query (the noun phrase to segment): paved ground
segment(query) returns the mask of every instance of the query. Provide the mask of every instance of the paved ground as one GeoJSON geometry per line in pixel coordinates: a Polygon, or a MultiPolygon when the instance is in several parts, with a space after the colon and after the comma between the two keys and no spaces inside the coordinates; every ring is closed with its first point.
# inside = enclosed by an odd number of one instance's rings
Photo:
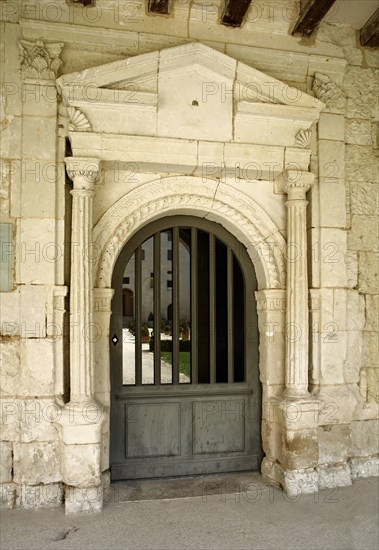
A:
{"type": "MultiPolygon", "coordinates": [[[[123,329],[123,384],[135,384],[135,337],[130,333],[128,329],[123,329]]],[[[142,344],[142,384],[154,384],[154,353],[149,351],[149,343],[145,344],[142,344]]],[[[172,365],[166,362],[162,358],[161,365],[161,383],[172,383],[172,365]]],[[[179,374],[181,384],[191,381],[188,377],[182,373],[179,374]]],[[[161,333],[161,339],[163,340],[172,338],[161,333]]],[[[151,329],[149,329],[151,335],[151,329]]]]}
{"type": "Polygon", "coordinates": [[[264,484],[257,474],[230,474],[226,476],[210,476],[195,479],[125,483],[113,484],[102,514],[75,516],[65,516],[63,509],[32,511],[7,510],[1,513],[1,550],[16,549],[60,550],[177,549],[273,549],[377,550],[379,546],[378,519],[378,480],[374,478],[357,480],[352,487],[323,491],[315,495],[305,495],[289,501],[278,488],[264,484]],[[183,498],[172,498],[179,494],[187,495],[183,498]]]}

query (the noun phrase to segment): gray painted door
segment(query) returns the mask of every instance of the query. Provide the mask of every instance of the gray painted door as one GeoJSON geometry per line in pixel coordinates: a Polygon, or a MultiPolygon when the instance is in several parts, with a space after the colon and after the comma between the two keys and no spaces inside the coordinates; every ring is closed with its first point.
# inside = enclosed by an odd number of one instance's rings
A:
{"type": "Polygon", "coordinates": [[[111,472],[113,480],[198,474],[259,469],[262,455],[260,435],[261,405],[258,358],[258,334],[255,301],[256,280],[254,270],[245,248],[220,225],[193,217],[177,216],[154,222],[134,236],[121,253],[114,270],[111,333],[111,472]]]}

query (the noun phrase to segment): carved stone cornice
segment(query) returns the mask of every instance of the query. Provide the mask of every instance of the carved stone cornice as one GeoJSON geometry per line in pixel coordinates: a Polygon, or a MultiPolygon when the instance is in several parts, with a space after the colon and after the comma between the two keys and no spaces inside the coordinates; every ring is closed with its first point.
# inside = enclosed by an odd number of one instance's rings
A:
{"type": "Polygon", "coordinates": [[[325,103],[327,107],[331,108],[332,107],[340,109],[344,109],[345,103],[345,96],[341,88],[327,76],[316,72],[314,79],[313,86],[313,90],[315,97],[325,103]]]}
{"type": "Polygon", "coordinates": [[[21,58],[21,62],[22,78],[27,79],[47,80],[49,81],[57,79],[59,69],[63,61],[59,57],[63,48],[64,44],[62,43],[44,44],[44,42],[39,40],[35,42],[31,42],[24,40],[19,41],[19,46],[21,58]]]}
{"type": "Polygon", "coordinates": [[[100,177],[101,161],[95,158],[67,157],[66,156],[65,161],[67,173],[69,177],[73,182],[74,186],[74,191],[80,190],[92,191],[96,180],[100,177]]]}

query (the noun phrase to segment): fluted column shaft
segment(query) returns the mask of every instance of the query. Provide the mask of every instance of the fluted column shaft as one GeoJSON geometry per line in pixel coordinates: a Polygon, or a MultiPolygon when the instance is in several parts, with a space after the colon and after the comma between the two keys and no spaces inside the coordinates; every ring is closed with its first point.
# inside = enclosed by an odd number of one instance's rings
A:
{"type": "Polygon", "coordinates": [[[94,360],[92,331],[93,323],[93,255],[92,242],[93,208],[94,185],[100,170],[100,160],[94,159],[69,157],[65,159],[68,174],[73,183],[73,189],[71,193],[73,197],[72,210],[71,255],[70,306],[70,402],[78,402],[93,398],[94,360]]]}
{"type": "Polygon", "coordinates": [[[308,335],[309,331],[308,310],[307,242],[306,223],[306,208],[308,203],[306,199],[306,193],[314,182],[314,175],[308,172],[294,171],[287,171],[283,189],[288,196],[287,207],[287,240],[288,244],[287,261],[286,310],[286,328],[287,332],[286,345],[285,395],[291,398],[304,397],[308,396],[308,366],[309,348],[308,335]]]}

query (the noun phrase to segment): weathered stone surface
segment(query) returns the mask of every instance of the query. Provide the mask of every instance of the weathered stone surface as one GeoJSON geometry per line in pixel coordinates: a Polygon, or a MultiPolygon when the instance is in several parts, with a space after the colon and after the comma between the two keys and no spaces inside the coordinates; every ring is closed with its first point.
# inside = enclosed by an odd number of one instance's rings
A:
{"type": "Polygon", "coordinates": [[[379,403],[379,369],[377,364],[375,368],[365,368],[366,376],[366,398],[368,403],[379,403]]]}
{"type": "Polygon", "coordinates": [[[65,512],[68,516],[70,514],[89,513],[98,512],[102,511],[103,503],[103,487],[101,483],[100,485],[82,488],[67,486],[65,494],[65,512]]]}
{"type": "Polygon", "coordinates": [[[344,383],[340,385],[328,386],[322,386],[318,398],[320,401],[319,426],[334,424],[348,424],[351,422],[357,402],[360,400],[359,392],[356,384],[348,385],[344,383]]]}
{"type": "Polygon", "coordinates": [[[378,231],[378,218],[373,216],[354,215],[353,213],[352,217],[351,230],[348,234],[348,248],[352,250],[373,252],[378,253],[378,241],[377,237],[378,231]]]}
{"type": "Polygon", "coordinates": [[[344,141],[345,131],[345,120],[342,115],[338,115],[326,113],[321,113],[318,126],[319,139],[342,141],[344,141]]]}
{"type": "Polygon", "coordinates": [[[346,464],[341,465],[331,466],[319,466],[317,469],[319,476],[318,484],[319,486],[319,490],[330,488],[341,487],[348,486],[352,484],[350,467],[346,464]]]}
{"type": "Polygon", "coordinates": [[[370,147],[366,147],[355,145],[346,145],[345,150],[345,174],[346,180],[353,184],[357,182],[361,182],[365,185],[368,183],[376,183],[378,180],[378,151],[370,147]]]}
{"type": "Polygon", "coordinates": [[[36,339],[27,339],[21,343],[21,374],[19,396],[39,396],[54,395],[55,391],[54,384],[54,342],[49,339],[36,339]]]}
{"type": "Polygon", "coordinates": [[[65,445],[61,444],[62,458],[62,469],[63,481],[68,485],[76,487],[91,487],[99,485],[101,481],[101,450],[99,444],[71,445],[65,445]]]}
{"type": "Polygon", "coordinates": [[[292,498],[299,497],[304,494],[310,494],[318,491],[318,473],[313,469],[303,469],[305,470],[291,471],[287,471],[283,472],[283,487],[287,495],[292,498]]]}
{"type": "Polygon", "coordinates": [[[377,185],[367,182],[355,181],[357,182],[351,182],[350,188],[351,206],[351,211],[356,215],[363,215],[374,216],[379,214],[379,190],[377,185]]]}
{"type": "Polygon", "coordinates": [[[351,424],[352,455],[355,457],[374,456],[378,454],[379,448],[379,438],[378,421],[376,420],[354,421],[351,424]]]}
{"type": "Polygon", "coordinates": [[[352,458],[349,462],[350,467],[351,471],[351,475],[352,479],[356,479],[360,477],[367,478],[365,477],[379,476],[379,458],[375,457],[371,457],[367,459],[365,458],[352,458]]]}
{"type": "Polygon", "coordinates": [[[12,473],[13,459],[12,455],[13,451],[13,445],[9,442],[4,441],[0,441],[0,483],[8,483],[12,481],[12,473]]]}
{"type": "Polygon", "coordinates": [[[366,366],[377,366],[379,363],[379,344],[378,333],[373,331],[371,332],[365,331],[363,335],[364,339],[364,360],[366,366]]]}
{"type": "Polygon", "coordinates": [[[358,289],[361,293],[368,294],[379,294],[379,254],[372,252],[360,252],[359,255],[358,284],[358,289]]]}
{"type": "Polygon", "coordinates": [[[371,145],[372,141],[372,129],[370,120],[366,120],[346,119],[345,136],[345,140],[347,144],[366,145],[371,145]]]}
{"type": "Polygon", "coordinates": [[[19,399],[8,398],[0,399],[0,431],[2,440],[9,441],[20,441],[20,427],[21,407],[19,399]]]}
{"type": "Polygon", "coordinates": [[[377,114],[375,111],[376,100],[379,92],[379,83],[378,70],[371,68],[364,69],[354,66],[347,66],[343,85],[347,98],[347,108],[346,113],[348,118],[363,119],[369,119],[374,118],[377,114]]]}
{"type": "Polygon", "coordinates": [[[359,376],[360,371],[364,364],[363,341],[362,332],[350,330],[348,333],[347,344],[347,350],[344,373],[346,382],[351,384],[352,383],[359,383],[359,376]]]}
{"type": "Polygon", "coordinates": [[[16,494],[16,507],[28,510],[29,509],[49,508],[61,506],[63,502],[64,490],[63,484],[58,482],[59,483],[54,483],[34,485],[28,485],[24,484],[17,485],[16,494]]]}
{"type": "Polygon", "coordinates": [[[365,330],[379,332],[379,314],[378,316],[379,308],[379,294],[372,295],[368,294],[366,296],[366,321],[365,330]]]}
{"type": "Polygon", "coordinates": [[[350,455],[350,426],[347,424],[327,424],[319,427],[318,432],[319,460],[319,464],[336,463],[344,462],[350,455]]]}
{"type": "Polygon", "coordinates": [[[24,483],[28,485],[37,484],[46,484],[61,481],[60,465],[60,461],[58,445],[54,442],[50,443],[46,442],[34,442],[30,443],[16,443],[14,447],[14,480],[18,483],[24,483]]]}
{"type": "Polygon", "coordinates": [[[16,494],[16,484],[12,483],[4,483],[0,485],[0,509],[8,508],[12,508],[15,506],[16,494]]]}
{"type": "Polygon", "coordinates": [[[346,254],[347,278],[347,288],[355,288],[358,283],[358,253],[354,251],[350,251],[348,250],[346,254]]]}
{"type": "Polygon", "coordinates": [[[0,342],[0,391],[3,396],[17,396],[19,392],[20,364],[20,340],[5,340],[0,342]]]}
{"type": "Polygon", "coordinates": [[[49,418],[58,418],[61,414],[58,406],[54,400],[50,399],[30,399],[26,400],[20,401],[21,411],[21,441],[25,443],[35,441],[45,441],[49,442],[56,441],[58,437],[58,433],[56,425],[49,418]]]}

